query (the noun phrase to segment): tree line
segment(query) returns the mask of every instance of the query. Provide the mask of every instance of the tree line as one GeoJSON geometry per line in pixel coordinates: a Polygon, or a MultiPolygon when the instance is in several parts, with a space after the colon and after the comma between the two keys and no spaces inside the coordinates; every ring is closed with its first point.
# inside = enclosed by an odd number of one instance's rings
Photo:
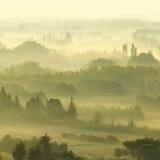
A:
{"type": "Polygon", "coordinates": [[[0,109],[1,113],[5,114],[16,115],[21,115],[21,114],[32,117],[38,117],[42,118],[49,117],[55,119],[67,118],[70,119],[77,119],[77,109],[75,103],[73,102],[73,98],[71,98],[71,102],[69,104],[67,109],[65,109],[62,103],[59,99],[55,98],[50,98],[45,101],[45,104],[38,94],[34,97],[31,97],[26,103],[24,108],[21,104],[18,96],[15,96],[15,98],[12,98],[11,94],[6,92],[5,88],[3,86],[0,91],[0,109]]]}
{"type": "Polygon", "coordinates": [[[17,144],[14,148],[12,152],[13,159],[16,160],[80,160],[84,159],[76,155],[72,151],[68,149],[67,144],[63,143],[59,144],[57,142],[53,142],[51,141],[51,137],[46,134],[45,135],[41,137],[36,139],[35,143],[33,144],[27,149],[26,146],[25,142],[22,140],[18,143],[17,144]]]}

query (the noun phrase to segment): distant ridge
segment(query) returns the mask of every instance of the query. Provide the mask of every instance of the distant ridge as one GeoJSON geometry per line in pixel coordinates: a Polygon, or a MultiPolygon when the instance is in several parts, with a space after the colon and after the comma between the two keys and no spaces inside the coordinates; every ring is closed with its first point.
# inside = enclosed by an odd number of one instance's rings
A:
{"type": "Polygon", "coordinates": [[[48,49],[44,46],[39,43],[38,43],[35,41],[26,41],[24,42],[16,47],[16,48],[13,49],[13,52],[18,53],[26,53],[30,54],[37,53],[48,53],[49,51],[49,49],[48,49]]]}

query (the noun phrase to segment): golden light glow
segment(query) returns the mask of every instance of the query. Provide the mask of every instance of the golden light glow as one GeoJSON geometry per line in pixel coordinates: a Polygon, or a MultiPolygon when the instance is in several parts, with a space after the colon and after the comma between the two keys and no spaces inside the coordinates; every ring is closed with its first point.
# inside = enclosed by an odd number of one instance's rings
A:
{"type": "Polygon", "coordinates": [[[64,18],[65,17],[85,17],[89,18],[94,17],[102,17],[121,18],[121,17],[125,18],[129,18],[132,17],[136,18],[137,16],[141,18],[154,18],[152,19],[160,18],[159,15],[160,12],[159,7],[160,1],[158,0],[140,0],[142,1],[136,0],[11,0],[2,0],[0,2],[0,18],[3,19],[16,17],[17,18],[23,18],[25,15],[25,18],[37,18],[41,17],[45,18],[58,17],[64,18]]]}

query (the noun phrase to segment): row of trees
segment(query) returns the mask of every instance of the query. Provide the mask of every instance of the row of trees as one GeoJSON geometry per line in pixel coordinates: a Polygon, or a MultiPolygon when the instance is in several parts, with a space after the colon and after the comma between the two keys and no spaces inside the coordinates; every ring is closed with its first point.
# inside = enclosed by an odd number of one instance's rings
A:
{"type": "Polygon", "coordinates": [[[32,97],[26,104],[26,111],[31,114],[33,113],[35,114],[42,115],[47,114],[47,115],[52,117],[52,116],[56,118],[61,117],[69,117],[75,119],[77,118],[77,110],[72,98],[71,96],[71,101],[68,107],[68,110],[65,110],[60,100],[59,99],[55,99],[51,98],[47,100],[46,105],[44,105],[42,101],[38,95],[36,97],[32,97]]]}
{"type": "Polygon", "coordinates": [[[12,155],[14,160],[82,160],[82,158],[77,156],[71,151],[69,151],[67,145],[62,143],[63,144],[58,144],[55,142],[51,142],[51,137],[50,137],[46,134],[38,139],[37,139],[36,143],[27,150],[26,147],[25,143],[22,141],[21,141],[17,144],[13,150],[12,155]]]}
{"type": "Polygon", "coordinates": [[[65,110],[60,100],[59,99],[51,98],[46,100],[45,104],[38,94],[34,97],[30,98],[26,103],[26,107],[22,107],[22,106],[20,103],[18,96],[15,97],[15,99],[12,99],[11,94],[6,92],[4,87],[2,87],[0,93],[0,109],[1,113],[14,113],[18,114],[19,113],[25,113],[30,115],[39,116],[47,116],[55,118],[59,118],[66,117],[74,119],[78,118],[77,117],[77,110],[72,98],[71,96],[71,101],[69,105],[67,110],[65,110]]]}
{"type": "Polygon", "coordinates": [[[15,96],[15,100],[14,98],[13,100],[10,93],[6,93],[5,89],[6,88],[2,87],[0,93],[0,109],[2,112],[5,111],[11,111],[18,110],[16,111],[21,110],[22,110],[22,108],[20,104],[18,96],[15,96]]]}
{"type": "Polygon", "coordinates": [[[111,97],[112,98],[116,96],[136,96],[144,93],[148,95],[157,96],[160,94],[160,82],[157,80],[160,78],[160,74],[158,66],[159,63],[152,55],[147,53],[143,53],[136,56],[132,56],[128,63],[134,65],[128,66],[121,66],[115,65],[113,61],[109,60],[103,58],[95,60],[89,63],[88,67],[75,72],[73,71],[57,72],[53,70],[44,69],[37,64],[31,63],[26,63],[22,65],[18,65],[10,68],[2,74],[0,72],[0,83],[4,83],[4,79],[10,84],[16,84],[20,86],[27,86],[33,90],[41,90],[48,94],[56,96],[61,96],[75,95],[84,98],[87,96],[87,98],[111,97]],[[148,66],[155,66],[157,64],[157,68],[148,66]],[[144,64],[142,68],[141,64],[144,64]],[[26,76],[28,77],[26,80],[26,76]],[[151,64],[153,65],[146,65],[151,64]]]}
{"type": "Polygon", "coordinates": [[[70,139],[74,139],[82,141],[85,141],[97,143],[104,143],[113,144],[120,143],[120,141],[117,137],[112,135],[102,136],[97,136],[90,134],[89,135],[85,134],[81,134],[79,135],[71,133],[63,133],[62,136],[64,138],[70,139]]]}

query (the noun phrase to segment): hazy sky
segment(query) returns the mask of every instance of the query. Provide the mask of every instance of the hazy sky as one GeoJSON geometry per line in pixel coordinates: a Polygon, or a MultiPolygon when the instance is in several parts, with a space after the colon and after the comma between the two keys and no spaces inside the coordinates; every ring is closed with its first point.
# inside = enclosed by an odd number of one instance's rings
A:
{"type": "Polygon", "coordinates": [[[160,4],[160,0],[0,0],[0,19],[4,19],[11,18],[13,19],[18,18],[24,19],[31,18],[46,18],[59,17],[63,18],[67,17],[71,18],[82,17],[91,18],[89,17],[96,18],[102,18],[106,17],[117,18],[143,18],[156,19],[160,19],[160,10],[159,8],[160,4]]]}

